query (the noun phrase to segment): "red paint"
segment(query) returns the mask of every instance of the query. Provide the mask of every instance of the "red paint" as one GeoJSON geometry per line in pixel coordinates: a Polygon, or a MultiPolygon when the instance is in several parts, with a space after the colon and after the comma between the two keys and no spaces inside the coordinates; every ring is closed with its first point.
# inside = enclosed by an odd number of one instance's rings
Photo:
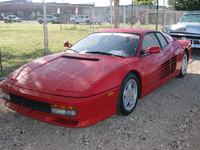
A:
{"type": "Polygon", "coordinates": [[[143,36],[148,32],[154,32],[153,30],[131,29],[105,29],[97,32],[115,32],[136,33],[141,35],[140,45],[136,56],[122,58],[114,56],[98,55],[89,54],[71,53],[63,52],[43,57],[27,64],[21,67],[7,77],[7,79],[1,82],[0,86],[11,93],[19,96],[46,103],[68,106],[78,106],[78,114],[74,117],[67,117],[43,112],[36,110],[31,111],[27,108],[13,103],[8,100],[5,100],[5,105],[11,109],[28,116],[36,119],[58,125],[69,127],[83,127],[91,125],[100,121],[116,113],[116,106],[119,89],[122,82],[127,73],[131,71],[136,73],[138,75],[141,85],[141,91],[139,97],[140,99],[175,77],[179,74],[181,67],[181,63],[184,50],[187,49],[188,57],[189,58],[191,54],[191,45],[189,41],[185,40],[170,41],[167,47],[161,50],[155,47],[148,49],[148,53],[153,53],[145,57],[139,57],[143,36]],[[169,66],[169,60],[175,63],[174,69],[172,73],[168,75],[165,68],[169,66]]]}
{"type": "Polygon", "coordinates": [[[157,47],[153,46],[144,51],[144,53],[152,53],[150,54],[156,53],[160,53],[160,49],[161,51],[160,47],[157,47]]]}
{"type": "Polygon", "coordinates": [[[64,47],[69,47],[69,48],[73,45],[71,44],[67,41],[64,42],[64,47]]]}

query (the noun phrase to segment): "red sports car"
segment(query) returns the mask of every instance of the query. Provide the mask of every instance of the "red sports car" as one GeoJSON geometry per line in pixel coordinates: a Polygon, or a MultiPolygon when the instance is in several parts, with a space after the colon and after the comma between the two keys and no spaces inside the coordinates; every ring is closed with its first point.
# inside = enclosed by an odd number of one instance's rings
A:
{"type": "Polygon", "coordinates": [[[184,77],[187,71],[188,61],[191,54],[191,44],[189,40],[175,40],[170,36],[159,31],[138,29],[105,29],[91,34],[73,45],[66,42],[64,45],[70,47],[66,51],[46,56],[31,62],[19,68],[11,74],[4,80],[0,84],[5,102],[5,106],[20,113],[33,118],[53,124],[69,127],[83,127],[91,125],[100,121],[116,113],[125,116],[130,114],[135,108],[137,101],[167,82],[177,76],[184,77]]]}

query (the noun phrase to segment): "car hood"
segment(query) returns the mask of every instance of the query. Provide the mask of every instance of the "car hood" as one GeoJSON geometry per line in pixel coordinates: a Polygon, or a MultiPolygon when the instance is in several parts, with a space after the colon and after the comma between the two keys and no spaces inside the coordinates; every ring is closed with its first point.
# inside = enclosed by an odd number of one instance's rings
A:
{"type": "Polygon", "coordinates": [[[60,53],[62,54],[57,54],[38,59],[23,66],[8,76],[7,82],[16,86],[30,90],[39,92],[44,93],[58,95],[74,97],[81,97],[87,90],[92,85],[107,73],[111,70],[125,61],[125,58],[117,57],[113,56],[95,55],[82,54],[78,54],[60,53]]]}
{"type": "Polygon", "coordinates": [[[172,25],[166,26],[167,29],[168,27],[169,32],[180,32],[178,33],[182,32],[187,33],[191,33],[200,34],[200,23],[194,22],[186,22],[184,23],[180,23],[172,25]]]}

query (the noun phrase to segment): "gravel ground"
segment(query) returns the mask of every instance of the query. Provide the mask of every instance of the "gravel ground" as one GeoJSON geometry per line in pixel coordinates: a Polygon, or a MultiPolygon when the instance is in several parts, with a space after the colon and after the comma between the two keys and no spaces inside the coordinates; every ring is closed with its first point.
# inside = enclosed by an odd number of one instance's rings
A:
{"type": "Polygon", "coordinates": [[[125,149],[140,150],[162,150],[173,149],[196,150],[200,149],[200,85],[199,87],[200,79],[200,50],[193,50],[188,69],[187,74],[184,78],[175,78],[167,83],[144,98],[139,100],[135,110],[131,115],[125,117],[114,115],[94,125],[88,127],[77,129],[58,126],[39,121],[17,113],[5,107],[1,98],[0,103],[0,149],[7,150],[13,149],[20,150],[20,149],[27,150],[46,150],[48,149],[53,150],[72,149],[70,150],[85,149],[99,149],[121,150],[125,149]]]}

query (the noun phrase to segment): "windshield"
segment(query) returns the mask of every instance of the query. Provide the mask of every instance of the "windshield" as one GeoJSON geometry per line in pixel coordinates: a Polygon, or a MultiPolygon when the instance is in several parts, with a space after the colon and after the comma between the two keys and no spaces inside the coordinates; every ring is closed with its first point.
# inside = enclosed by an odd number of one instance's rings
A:
{"type": "Polygon", "coordinates": [[[186,14],[188,15],[183,15],[179,22],[200,22],[200,14],[186,14]]]}
{"type": "Polygon", "coordinates": [[[140,36],[138,34],[120,33],[93,33],[83,39],[70,48],[81,53],[100,52],[105,53],[109,53],[115,55],[126,57],[127,56],[135,56],[137,52],[137,49],[139,44],[139,40],[140,36]]]}

